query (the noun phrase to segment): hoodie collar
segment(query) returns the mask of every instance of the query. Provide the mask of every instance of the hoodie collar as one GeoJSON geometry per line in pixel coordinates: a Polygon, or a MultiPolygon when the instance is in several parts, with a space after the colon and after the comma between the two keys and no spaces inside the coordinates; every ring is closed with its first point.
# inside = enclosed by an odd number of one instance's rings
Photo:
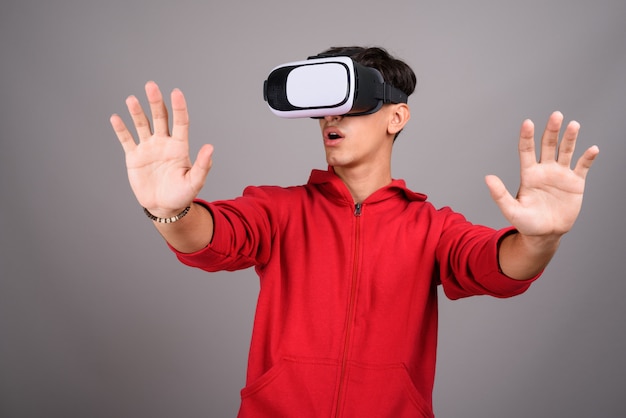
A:
{"type": "MultiPolygon", "coordinates": [[[[351,195],[347,187],[340,178],[336,174],[330,165],[327,170],[312,170],[308,184],[315,185],[323,189],[328,196],[345,202],[349,204],[354,203],[351,195]]],[[[369,204],[376,203],[402,194],[408,201],[426,201],[427,197],[425,194],[414,192],[408,189],[404,180],[394,178],[390,184],[379,189],[372,194],[363,203],[369,204]]]]}

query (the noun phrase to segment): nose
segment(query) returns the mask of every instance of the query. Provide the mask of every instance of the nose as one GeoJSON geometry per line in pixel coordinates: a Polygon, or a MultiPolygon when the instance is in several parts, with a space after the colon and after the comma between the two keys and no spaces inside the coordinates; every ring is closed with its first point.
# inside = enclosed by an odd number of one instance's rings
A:
{"type": "Polygon", "coordinates": [[[324,116],[324,120],[325,120],[328,122],[337,121],[342,119],[343,117],[343,115],[327,115],[329,116],[324,116]]]}

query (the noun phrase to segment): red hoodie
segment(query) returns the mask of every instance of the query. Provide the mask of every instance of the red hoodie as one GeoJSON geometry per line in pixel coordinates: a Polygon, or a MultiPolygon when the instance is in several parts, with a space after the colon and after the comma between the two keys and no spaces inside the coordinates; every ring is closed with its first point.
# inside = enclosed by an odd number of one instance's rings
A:
{"type": "Polygon", "coordinates": [[[331,170],[325,171],[314,170],[307,185],[287,188],[267,186],[246,188],[241,198],[211,203],[202,202],[213,214],[215,228],[212,242],[207,248],[192,254],[175,253],[182,263],[209,271],[242,269],[254,266],[260,278],[260,290],[250,350],[246,386],[241,392],[240,418],[319,417],[389,418],[433,417],[432,403],[437,337],[437,286],[441,284],[446,295],[452,299],[481,294],[507,298],[525,291],[533,280],[516,281],[500,273],[497,258],[498,241],[512,229],[496,230],[468,223],[463,216],[447,208],[437,209],[425,200],[427,196],[409,191],[402,180],[396,180],[373,194],[360,205],[355,205],[346,186],[331,170]]]}

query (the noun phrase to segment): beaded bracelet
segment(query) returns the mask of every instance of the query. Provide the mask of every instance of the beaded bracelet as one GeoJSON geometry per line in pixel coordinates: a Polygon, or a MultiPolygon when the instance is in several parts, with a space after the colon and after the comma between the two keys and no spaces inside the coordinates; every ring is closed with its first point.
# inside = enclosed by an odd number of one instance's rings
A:
{"type": "Polygon", "coordinates": [[[185,216],[189,211],[191,207],[192,206],[188,206],[181,212],[179,214],[169,218],[163,218],[157,217],[155,216],[151,213],[144,207],[143,209],[145,214],[152,220],[159,223],[173,223],[179,220],[185,216]]]}

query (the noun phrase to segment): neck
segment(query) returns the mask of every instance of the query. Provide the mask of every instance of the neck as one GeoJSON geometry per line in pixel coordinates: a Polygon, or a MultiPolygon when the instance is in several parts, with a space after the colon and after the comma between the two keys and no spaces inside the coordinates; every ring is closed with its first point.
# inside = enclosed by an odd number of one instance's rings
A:
{"type": "Polygon", "coordinates": [[[333,167],[334,171],[341,179],[347,187],[350,192],[355,203],[361,203],[377,190],[391,183],[392,179],[391,175],[390,166],[377,168],[365,167],[350,168],[342,167],[333,167]]]}

